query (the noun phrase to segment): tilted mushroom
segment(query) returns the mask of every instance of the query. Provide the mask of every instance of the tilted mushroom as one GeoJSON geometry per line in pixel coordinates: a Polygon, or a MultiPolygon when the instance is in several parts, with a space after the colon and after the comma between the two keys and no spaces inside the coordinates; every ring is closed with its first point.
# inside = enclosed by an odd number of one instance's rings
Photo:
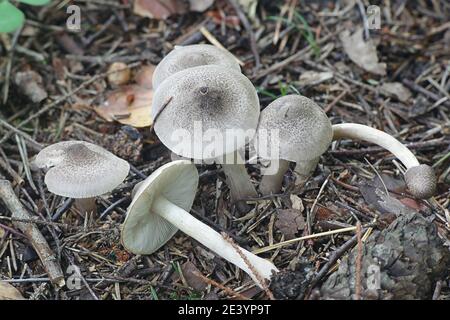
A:
{"type": "Polygon", "coordinates": [[[295,171],[299,179],[306,179],[315,168],[320,157],[327,149],[331,143],[332,135],[331,123],[323,110],[311,100],[301,95],[287,95],[277,99],[267,106],[261,113],[257,133],[254,142],[259,156],[267,160],[271,160],[271,166],[277,166],[274,174],[263,175],[260,185],[261,194],[279,193],[281,189],[283,177],[289,167],[289,161],[296,162],[295,171]],[[278,150],[272,150],[274,137],[278,142],[279,146],[278,150]],[[263,147],[269,152],[262,152],[263,147]]]}
{"type": "MultiPolygon", "coordinates": [[[[195,167],[189,160],[177,160],[164,165],[151,174],[136,190],[132,201],[127,211],[127,215],[122,228],[121,237],[123,246],[128,250],[136,254],[151,254],[164,245],[179,229],[217,254],[245,271],[258,285],[262,286],[258,279],[233,246],[218,233],[210,227],[193,217],[189,212],[193,203],[197,189],[198,181],[198,173],[195,167]]],[[[278,272],[277,268],[269,261],[257,256],[242,248],[238,248],[261,278],[269,280],[273,271],[278,272]]]]}
{"type": "MultiPolygon", "coordinates": [[[[204,161],[215,161],[223,164],[223,168],[234,201],[257,196],[255,188],[250,180],[243,161],[231,161],[245,145],[253,136],[257,125],[260,111],[257,93],[250,81],[241,73],[216,65],[206,65],[191,68],[178,72],[165,80],[158,88],[154,94],[152,105],[152,116],[155,122],[154,129],[161,142],[176,154],[187,158],[200,159],[204,161]]],[[[237,203],[245,205],[243,201],[237,203]]]]}
{"type": "Polygon", "coordinates": [[[190,68],[205,65],[217,65],[231,69],[237,72],[241,71],[240,67],[235,57],[227,51],[208,44],[194,44],[196,45],[180,46],[176,46],[168,55],[163,58],[154,71],[152,83],[154,89],[157,89],[162,82],[168,77],[180,71],[190,68]]]}
{"type": "Polygon", "coordinates": [[[92,203],[95,203],[95,197],[106,193],[114,189],[127,177],[130,167],[128,162],[116,156],[99,146],[83,141],[64,141],[49,146],[40,151],[33,162],[34,166],[47,170],[44,180],[49,191],[55,194],[62,196],[76,199],[76,203],[79,208],[83,208],[92,207],[92,203]]]}
{"type": "Polygon", "coordinates": [[[404,165],[407,170],[405,174],[405,178],[406,184],[411,194],[417,198],[424,199],[432,197],[436,189],[436,177],[433,170],[429,165],[421,164],[410,150],[396,139],[390,135],[382,131],[364,125],[352,123],[346,123],[344,124],[337,124],[332,126],[333,130],[333,140],[344,139],[357,139],[367,141],[378,145],[386,149],[396,156],[404,165]]]}

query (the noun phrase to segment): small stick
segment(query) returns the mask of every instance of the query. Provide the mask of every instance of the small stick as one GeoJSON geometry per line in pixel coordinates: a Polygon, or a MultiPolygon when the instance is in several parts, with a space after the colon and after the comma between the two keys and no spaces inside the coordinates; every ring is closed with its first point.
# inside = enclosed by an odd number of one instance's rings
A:
{"type": "MultiPolygon", "coordinates": [[[[200,30],[201,34],[212,44],[217,47],[221,49],[229,52],[214,36],[209,30],[202,26],[199,30],[200,30]]],[[[245,63],[233,55],[237,62],[240,66],[244,66],[245,64],[245,63]]]]}
{"type": "Polygon", "coordinates": [[[268,287],[264,278],[259,274],[255,268],[250,262],[247,257],[243,254],[239,246],[236,245],[232,238],[225,233],[222,233],[222,235],[227,242],[231,244],[236,251],[241,257],[247,266],[252,272],[258,281],[263,287],[263,289],[266,293],[270,300],[275,300],[273,294],[268,287]]]}
{"type": "Polygon", "coordinates": [[[242,300],[252,300],[245,296],[213,280],[206,277],[199,272],[197,271],[193,271],[192,273],[199,277],[205,282],[222,290],[226,292],[228,295],[237,297],[238,298],[242,300]]]}
{"type": "MultiPolygon", "coordinates": [[[[64,286],[65,282],[62,270],[54,254],[43,236],[35,224],[31,223],[15,222],[14,224],[24,233],[32,245],[39,257],[49,277],[54,284],[60,288],[64,286]]],[[[13,218],[32,220],[32,216],[26,211],[15,194],[9,181],[5,180],[0,180],[0,197],[11,212],[13,218]]]]}
{"type": "Polygon", "coordinates": [[[339,233],[354,231],[356,230],[356,226],[351,226],[353,227],[348,227],[340,229],[333,230],[309,235],[280,242],[269,246],[253,250],[252,253],[257,254],[269,251],[294,243],[305,240],[331,235],[339,233]]]}

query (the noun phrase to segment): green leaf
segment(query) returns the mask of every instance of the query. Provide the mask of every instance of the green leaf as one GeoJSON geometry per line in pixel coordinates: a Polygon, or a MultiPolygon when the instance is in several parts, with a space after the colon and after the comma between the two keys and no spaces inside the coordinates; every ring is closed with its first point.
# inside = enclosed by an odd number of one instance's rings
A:
{"type": "Polygon", "coordinates": [[[31,5],[38,6],[46,5],[46,4],[50,3],[50,0],[18,0],[19,2],[31,5]]]}
{"type": "Polygon", "coordinates": [[[0,32],[6,33],[7,32],[11,32],[17,29],[23,25],[25,18],[23,13],[13,5],[7,1],[0,1],[0,32]]]}

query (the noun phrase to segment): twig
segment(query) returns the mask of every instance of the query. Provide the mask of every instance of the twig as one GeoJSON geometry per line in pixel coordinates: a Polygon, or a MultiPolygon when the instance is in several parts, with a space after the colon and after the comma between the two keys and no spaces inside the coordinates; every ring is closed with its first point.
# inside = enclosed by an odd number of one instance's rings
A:
{"type": "Polygon", "coordinates": [[[243,295],[215,281],[204,276],[198,271],[193,271],[192,273],[199,277],[205,282],[226,292],[228,295],[237,297],[238,298],[242,300],[252,300],[243,295]]]}
{"type": "Polygon", "coordinates": [[[242,23],[248,34],[250,39],[250,46],[255,59],[255,71],[259,69],[261,65],[260,57],[258,48],[256,43],[256,39],[253,31],[249,21],[248,20],[245,14],[240,7],[240,5],[234,0],[228,0],[228,1],[232,7],[233,7],[242,23]]]}
{"type": "Polygon", "coordinates": [[[266,283],[265,279],[261,276],[250,262],[247,257],[243,254],[239,246],[236,245],[236,244],[231,237],[229,237],[226,233],[222,233],[222,235],[227,242],[231,244],[236,251],[243,260],[247,266],[251,271],[260,284],[263,286],[263,289],[266,293],[270,300],[275,300],[273,294],[270,290],[266,283]]]}
{"type": "MultiPolygon", "coordinates": [[[[65,282],[62,270],[54,254],[43,236],[35,224],[31,223],[15,222],[14,224],[26,235],[39,257],[49,277],[54,284],[60,288],[64,286],[65,282]]],[[[27,219],[31,220],[32,216],[26,211],[15,194],[9,181],[5,180],[0,180],[0,197],[11,212],[12,218],[27,219]]]]}
{"type": "Polygon", "coordinates": [[[355,231],[357,227],[353,226],[351,227],[350,227],[334,230],[318,233],[305,236],[288,240],[275,244],[265,247],[257,249],[252,251],[252,253],[257,254],[265,252],[282,247],[288,245],[301,241],[320,237],[325,236],[331,235],[339,233],[354,231],[355,231]]]}
{"type": "MultiPolygon", "coordinates": [[[[229,52],[214,36],[211,32],[204,27],[202,25],[199,30],[202,35],[211,43],[215,46],[221,49],[225,50],[229,52]]],[[[233,55],[237,62],[240,66],[244,66],[245,64],[244,62],[239,59],[230,52],[233,55]]]]}

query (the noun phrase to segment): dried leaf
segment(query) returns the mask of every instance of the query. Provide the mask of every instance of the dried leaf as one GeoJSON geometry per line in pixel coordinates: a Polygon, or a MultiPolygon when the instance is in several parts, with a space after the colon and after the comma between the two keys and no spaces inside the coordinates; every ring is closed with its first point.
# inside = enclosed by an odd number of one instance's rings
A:
{"type": "Polygon", "coordinates": [[[190,11],[199,12],[203,12],[211,6],[214,2],[214,0],[189,0],[190,7],[190,11]]]}
{"type": "Polygon", "coordinates": [[[297,232],[304,229],[305,223],[304,219],[299,210],[291,209],[283,209],[279,210],[275,224],[275,225],[281,233],[285,235],[286,239],[291,239],[295,237],[297,232]]]}
{"type": "Polygon", "coordinates": [[[188,285],[197,291],[202,291],[206,289],[207,285],[207,283],[203,281],[203,279],[197,275],[196,276],[196,272],[201,273],[198,269],[192,262],[188,261],[182,265],[181,268],[184,277],[188,285]]]}
{"type": "Polygon", "coordinates": [[[386,63],[379,63],[379,61],[375,45],[372,40],[364,41],[363,36],[363,29],[359,28],[353,35],[350,35],[350,31],[346,30],[340,33],[339,37],[342,42],[344,50],[351,60],[355,63],[360,67],[369,72],[379,75],[386,75],[386,63]]]}
{"type": "Polygon", "coordinates": [[[107,99],[102,106],[96,107],[94,109],[101,117],[108,121],[117,121],[123,124],[135,127],[146,127],[152,125],[151,108],[153,94],[152,85],[152,77],[155,66],[151,65],[141,67],[134,79],[136,84],[124,86],[110,93],[107,99]]]}
{"type": "Polygon", "coordinates": [[[121,88],[111,93],[106,102],[102,106],[94,108],[97,113],[107,121],[117,121],[121,123],[135,127],[146,127],[152,125],[151,111],[151,107],[153,92],[151,89],[145,88],[138,85],[130,85],[121,88]]]}
{"type": "Polygon", "coordinates": [[[151,89],[152,87],[152,78],[155,67],[154,65],[144,65],[146,66],[142,66],[135,76],[134,79],[136,83],[142,87],[151,89]]]}
{"type": "Polygon", "coordinates": [[[391,196],[386,194],[385,190],[374,185],[374,183],[366,181],[360,184],[359,188],[362,195],[367,204],[371,205],[381,213],[383,214],[392,213],[398,216],[407,213],[417,211],[412,208],[405,206],[402,202],[395,198],[391,196]]]}
{"type": "Polygon", "coordinates": [[[291,193],[290,198],[292,205],[292,209],[298,210],[299,212],[303,212],[304,208],[301,198],[296,195],[292,194],[291,193]]]}
{"type": "Polygon", "coordinates": [[[311,85],[316,85],[333,78],[333,73],[331,72],[322,72],[308,71],[303,73],[302,73],[299,78],[298,84],[302,86],[311,85]]]}
{"type": "Polygon", "coordinates": [[[411,97],[412,95],[409,89],[407,88],[402,84],[398,82],[389,82],[382,84],[380,87],[380,89],[394,96],[399,100],[403,102],[404,102],[408,101],[411,97]]]}
{"type": "Polygon", "coordinates": [[[31,70],[27,70],[29,71],[17,72],[14,79],[15,83],[23,93],[25,95],[34,103],[38,103],[47,98],[48,95],[43,86],[43,82],[42,78],[39,74],[31,70]]]}
{"type": "Polygon", "coordinates": [[[116,86],[125,84],[129,82],[131,74],[130,70],[126,64],[122,62],[114,62],[109,66],[107,79],[110,84],[116,86]]]}
{"type": "Polygon", "coordinates": [[[177,14],[183,14],[188,12],[187,2],[186,4],[183,0],[135,0],[134,2],[133,13],[140,16],[145,17],[151,18],[159,20],[164,20],[172,15],[177,14]]]}
{"type": "Polygon", "coordinates": [[[25,299],[22,295],[15,287],[10,284],[6,282],[0,281],[0,300],[25,300],[25,299]]]}

